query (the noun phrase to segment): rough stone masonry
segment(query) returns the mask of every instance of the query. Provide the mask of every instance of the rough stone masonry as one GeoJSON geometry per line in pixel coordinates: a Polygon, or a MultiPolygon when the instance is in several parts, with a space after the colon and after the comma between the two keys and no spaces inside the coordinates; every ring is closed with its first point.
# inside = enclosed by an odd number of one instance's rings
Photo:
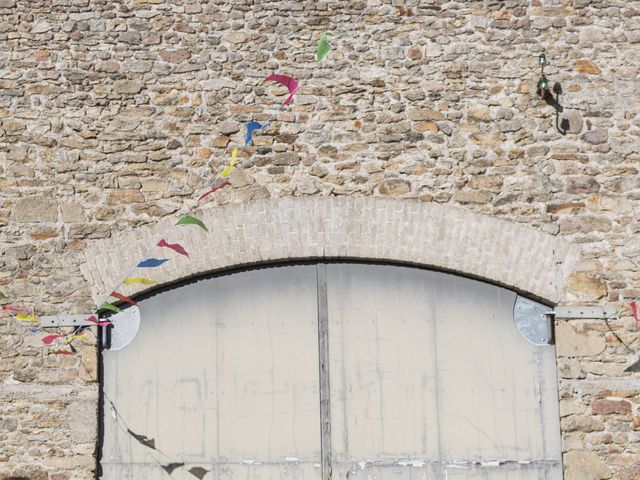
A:
{"type": "MultiPolygon", "coordinates": [[[[601,320],[563,320],[556,323],[561,421],[566,480],[640,479],[640,375],[623,371],[634,359],[613,333],[638,352],[640,341],[629,310],[629,300],[640,295],[640,3],[636,0],[348,0],[219,1],[185,0],[0,0],[0,288],[12,301],[42,314],[87,312],[92,306],[90,291],[77,259],[91,241],[154,223],[175,213],[185,201],[204,189],[228,158],[230,146],[243,144],[244,122],[276,116],[272,126],[256,136],[255,145],[241,154],[229,186],[211,198],[218,206],[268,198],[314,196],[378,196],[440,203],[523,224],[563,238],[580,248],[580,259],[567,284],[562,303],[569,305],[610,305],[621,312],[610,328],[601,320]],[[261,81],[273,71],[305,79],[291,106],[278,111],[285,89],[261,81]],[[544,47],[550,65],[545,69],[553,91],[545,102],[537,95],[538,55],[544,47]],[[332,39],[333,52],[314,70],[316,41],[327,30],[346,34],[332,39]]],[[[77,341],[79,354],[91,368],[81,368],[78,357],[50,354],[24,324],[5,317],[0,322],[0,477],[59,480],[94,478],[97,441],[96,347],[77,341]]]]}

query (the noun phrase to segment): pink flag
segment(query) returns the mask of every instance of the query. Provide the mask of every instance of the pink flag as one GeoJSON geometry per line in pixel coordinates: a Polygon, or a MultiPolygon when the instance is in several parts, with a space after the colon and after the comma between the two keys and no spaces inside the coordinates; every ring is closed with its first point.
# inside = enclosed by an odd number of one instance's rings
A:
{"type": "Polygon", "coordinates": [[[174,244],[168,243],[163,239],[161,239],[156,246],[169,248],[180,254],[185,256],[190,259],[190,257],[187,251],[179,244],[174,244]]]}
{"type": "Polygon", "coordinates": [[[87,320],[88,321],[102,327],[112,325],[112,322],[108,321],[98,321],[96,317],[92,315],[93,316],[88,317],[87,320]]]}
{"type": "Polygon", "coordinates": [[[53,335],[49,335],[42,338],[42,342],[47,345],[49,345],[57,338],[65,337],[67,335],[65,334],[51,334],[53,335]]]}
{"type": "Polygon", "coordinates": [[[639,316],[638,309],[637,305],[635,301],[632,301],[630,305],[631,307],[632,312],[634,316],[636,326],[638,326],[639,320],[639,316]]]}
{"type": "Polygon", "coordinates": [[[296,92],[298,88],[298,82],[293,78],[285,75],[273,74],[266,77],[264,81],[274,81],[279,83],[287,87],[289,91],[289,95],[282,105],[288,105],[292,100],[293,96],[296,92]]]}

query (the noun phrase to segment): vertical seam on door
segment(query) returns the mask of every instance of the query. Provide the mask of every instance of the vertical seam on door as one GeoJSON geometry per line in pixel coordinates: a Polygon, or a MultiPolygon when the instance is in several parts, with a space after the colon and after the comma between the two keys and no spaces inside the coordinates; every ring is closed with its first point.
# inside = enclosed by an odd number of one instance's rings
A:
{"type": "Polygon", "coordinates": [[[317,291],[318,327],[319,371],[320,427],[321,439],[321,462],[322,480],[330,480],[332,476],[331,471],[331,433],[330,400],[329,357],[328,322],[328,306],[327,289],[326,264],[319,263],[316,265],[317,275],[317,291]]]}

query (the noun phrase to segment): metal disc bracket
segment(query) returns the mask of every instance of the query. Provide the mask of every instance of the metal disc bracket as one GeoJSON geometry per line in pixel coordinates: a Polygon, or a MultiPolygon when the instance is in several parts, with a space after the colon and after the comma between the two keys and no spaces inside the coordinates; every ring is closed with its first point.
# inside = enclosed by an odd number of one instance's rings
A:
{"type": "Polygon", "coordinates": [[[130,344],[136,336],[140,326],[140,310],[138,306],[132,306],[110,316],[108,319],[113,325],[103,330],[103,335],[102,344],[106,349],[113,350],[119,350],[130,344]]]}
{"type": "Polygon", "coordinates": [[[553,335],[552,322],[550,316],[551,312],[547,306],[520,296],[517,297],[514,307],[514,320],[519,332],[527,341],[536,346],[549,345],[553,343],[553,335]]]}

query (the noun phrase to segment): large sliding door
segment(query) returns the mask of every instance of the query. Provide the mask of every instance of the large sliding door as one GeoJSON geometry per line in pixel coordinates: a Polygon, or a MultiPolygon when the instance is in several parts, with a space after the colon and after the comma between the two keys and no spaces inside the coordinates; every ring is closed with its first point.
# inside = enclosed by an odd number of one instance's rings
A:
{"type": "Polygon", "coordinates": [[[119,417],[115,420],[105,400],[102,464],[103,478],[170,479],[162,464],[186,463],[170,472],[173,479],[192,478],[205,471],[203,479],[387,479],[562,479],[554,346],[532,346],[518,333],[512,317],[516,294],[505,289],[448,274],[400,266],[353,264],[321,264],[263,268],[204,279],[141,300],[142,325],[134,342],[121,351],[104,351],[104,392],[115,404],[119,417]],[[125,429],[154,439],[155,450],[143,445],[125,429]]]}

